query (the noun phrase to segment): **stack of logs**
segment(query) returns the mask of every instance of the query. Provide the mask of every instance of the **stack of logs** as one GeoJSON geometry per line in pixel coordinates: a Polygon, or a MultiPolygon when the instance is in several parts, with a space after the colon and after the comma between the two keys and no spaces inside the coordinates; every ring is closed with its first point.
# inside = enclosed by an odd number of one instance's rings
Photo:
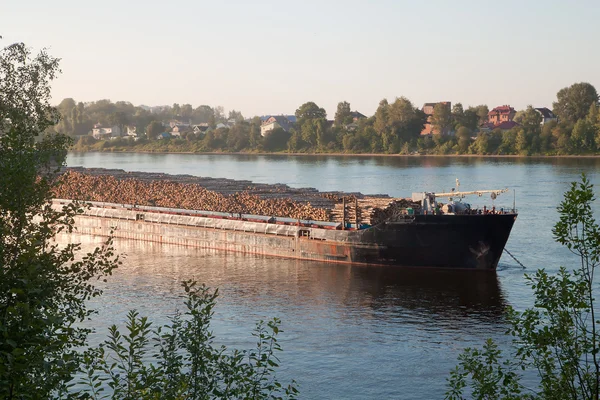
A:
{"type": "Polygon", "coordinates": [[[60,178],[54,194],[56,198],[115,203],[224,212],[235,214],[248,214],[272,216],[306,220],[337,222],[355,223],[373,225],[406,212],[407,207],[417,208],[420,206],[404,199],[393,199],[386,195],[365,196],[359,193],[329,192],[320,192],[312,188],[295,189],[283,184],[255,184],[249,181],[151,173],[129,172],[119,170],[68,168],[60,178]]]}
{"type": "Polygon", "coordinates": [[[390,219],[395,220],[401,215],[407,214],[407,208],[413,208],[416,212],[420,207],[420,203],[415,203],[408,199],[395,199],[388,197],[368,195],[361,198],[348,198],[340,203],[336,204],[333,210],[331,211],[332,221],[341,222],[345,217],[347,222],[354,224],[357,223],[363,225],[375,225],[390,219]]]}

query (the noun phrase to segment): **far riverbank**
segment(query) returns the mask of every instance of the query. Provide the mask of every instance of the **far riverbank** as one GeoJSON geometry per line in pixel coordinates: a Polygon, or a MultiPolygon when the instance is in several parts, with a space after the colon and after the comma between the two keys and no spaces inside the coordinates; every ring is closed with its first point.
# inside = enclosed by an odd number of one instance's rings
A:
{"type": "Polygon", "coordinates": [[[111,149],[103,150],[97,150],[70,150],[70,152],[83,154],[88,153],[112,153],[135,154],[174,154],[197,155],[216,155],[233,156],[237,155],[244,156],[284,156],[307,157],[379,157],[402,158],[451,158],[455,157],[462,158],[503,158],[526,159],[546,158],[546,159],[569,158],[575,158],[579,159],[586,158],[599,158],[600,154],[595,154],[575,155],[571,154],[559,155],[517,155],[511,154],[502,155],[488,154],[484,155],[476,154],[397,154],[375,153],[342,153],[338,152],[328,153],[274,152],[226,152],[218,151],[214,152],[178,151],[163,151],[141,150],[115,150],[111,149]]]}

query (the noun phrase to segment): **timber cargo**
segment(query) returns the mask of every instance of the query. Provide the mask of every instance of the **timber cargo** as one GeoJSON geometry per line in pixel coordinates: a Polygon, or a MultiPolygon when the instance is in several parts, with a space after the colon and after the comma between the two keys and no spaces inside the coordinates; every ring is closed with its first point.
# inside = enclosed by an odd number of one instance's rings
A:
{"type": "MultiPolygon", "coordinates": [[[[137,173],[133,174],[112,170],[78,171],[63,181],[56,197],[72,197],[86,202],[90,206],[75,220],[78,233],[123,238],[280,257],[353,264],[484,269],[496,269],[517,215],[515,210],[473,209],[462,199],[465,195],[491,193],[493,198],[505,190],[439,193],[414,193],[411,199],[397,199],[384,195],[363,195],[359,193],[321,192],[309,188],[293,189],[285,185],[265,185],[242,181],[137,173]],[[443,205],[436,200],[443,197],[449,199],[443,205]],[[154,198],[148,201],[148,192],[154,198]]],[[[54,203],[57,208],[71,200],[56,199],[54,203]]]]}

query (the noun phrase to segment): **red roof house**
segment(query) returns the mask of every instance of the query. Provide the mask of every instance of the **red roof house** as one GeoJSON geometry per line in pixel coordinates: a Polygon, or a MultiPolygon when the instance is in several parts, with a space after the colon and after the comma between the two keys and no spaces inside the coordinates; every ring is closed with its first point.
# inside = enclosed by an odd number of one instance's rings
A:
{"type": "Polygon", "coordinates": [[[488,122],[493,124],[498,125],[504,122],[512,121],[516,113],[515,109],[506,104],[502,106],[496,107],[490,111],[489,110],[488,117],[488,122]]]}

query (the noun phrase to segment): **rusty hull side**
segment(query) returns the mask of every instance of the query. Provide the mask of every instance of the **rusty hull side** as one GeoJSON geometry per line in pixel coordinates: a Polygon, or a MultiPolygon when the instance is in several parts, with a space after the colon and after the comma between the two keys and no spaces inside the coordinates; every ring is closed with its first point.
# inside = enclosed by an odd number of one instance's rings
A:
{"type": "Polygon", "coordinates": [[[281,257],[355,264],[491,269],[496,267],[517,215],[456,215],[428,216],[420,215],[392,223],[385,223],[363,230],[338,230],[227,219],[153,213],[148,212],[141,214],[132,210],[99,208],[92,207],[81,216],[76,217],[76,227],[80,234],[107,236],[113,231],[113,236],[128,239],[281,257]]]}

